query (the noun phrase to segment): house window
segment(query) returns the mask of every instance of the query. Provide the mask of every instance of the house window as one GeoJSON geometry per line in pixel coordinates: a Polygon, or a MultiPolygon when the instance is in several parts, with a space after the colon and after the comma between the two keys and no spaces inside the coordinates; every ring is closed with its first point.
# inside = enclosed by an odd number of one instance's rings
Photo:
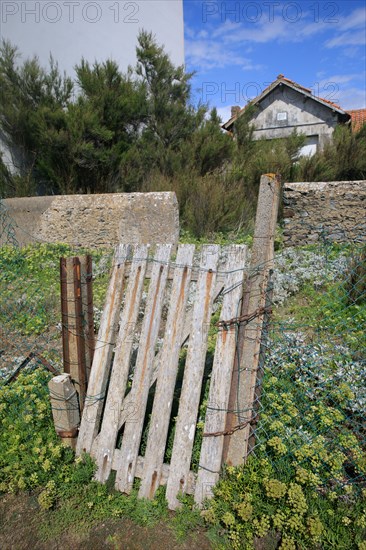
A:
{"type": "Polygon", "coordinates": [[[277,121],[281,122],[286,121],[287,121],[287,112],[278,112],[277,115],[277,121]]]}
{"type": "Polygon", "coordinates": [[[319,136],[317,135],[313,135],[311,136],[307,136],[305,142],[304,146],[301,148],[300,152],[300,156],[312,156],[316,153],[318,146],[319,140],[319,136]]]}

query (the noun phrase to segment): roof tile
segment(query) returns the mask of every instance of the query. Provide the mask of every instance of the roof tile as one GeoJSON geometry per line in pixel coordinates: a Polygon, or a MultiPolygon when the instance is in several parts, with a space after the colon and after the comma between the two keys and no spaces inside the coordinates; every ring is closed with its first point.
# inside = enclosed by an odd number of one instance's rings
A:
{"type": "Polygon", "coordinates": [[[352,129],[355,133],[356,132],[365,124],[366,124],[366,107],[365,109],[351,110],[347,111],[349,115],[350,113],[351,119],[352,129]]]}

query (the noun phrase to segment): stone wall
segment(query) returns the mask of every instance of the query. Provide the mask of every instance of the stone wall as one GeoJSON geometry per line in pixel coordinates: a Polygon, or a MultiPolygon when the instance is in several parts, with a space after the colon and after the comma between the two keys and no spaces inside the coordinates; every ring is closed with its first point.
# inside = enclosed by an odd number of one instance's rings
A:
{"type": "MultiPolygon", "coordinates": [[[[159,193],[126,193],[107,194],[54,196],[7,199],[3,201],[14,226],[16,239],[21,246],[33,242],[57,242],[94,248],[109,247],[119,243],[177,243],[179,236],[179,215],[177,199],[174,193],[163,192],[159,193]]],[[[6,235],[2,239],[4,244],[6,235]]]]}
{"type": "Polygon", "coordinates": [[[345,242],[349,241],[366,242],[366,181],[340,181],[336,182],[285,183],[283,200],[284,204],[284,239],[287,246],[310,244],[318,241],[322,238],[336,242],[345,242]]]}

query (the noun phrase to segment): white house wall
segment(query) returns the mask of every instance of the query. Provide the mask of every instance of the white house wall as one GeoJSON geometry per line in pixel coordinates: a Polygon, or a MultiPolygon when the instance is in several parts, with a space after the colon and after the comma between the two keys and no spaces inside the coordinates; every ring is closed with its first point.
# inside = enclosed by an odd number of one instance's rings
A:
{"type": "Polygon", "coordinates": [[[118,62],[122,70],[126,70],[129,65],[134,65],[136,60],[135,50],[138,32],[142,29],[154,32],[159,43],[164,45],[173,62],[178,65],[184,64],[183,0],[101,0],[97,1],[85,0],[70,1],[58,0],[50,2],[27,0],[13,0],[8,2],[0,1],[1,36],[19,47],[20,52],[26,57],[37,55],[43,65],[48,64],[50,52],[59,63],[60,68],[73,77],[73,68],[83,57],[91,62],[102,61],[111,58],[118,62]]]}

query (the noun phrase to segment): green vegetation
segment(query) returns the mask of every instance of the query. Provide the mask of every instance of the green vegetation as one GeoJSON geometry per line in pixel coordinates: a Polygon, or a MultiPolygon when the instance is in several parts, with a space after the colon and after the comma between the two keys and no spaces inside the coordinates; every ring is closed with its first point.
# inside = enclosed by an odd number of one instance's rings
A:
{"type": "MultiPolygon", "coordinates": [[[[316,246],[280,253],[277,260],[278,286],[274,298],[283,304],[276,308],[269,334],[269,349],[264,367],[259,424],[256,428],[255,448],[244,467],[225,469],[211,501],[206,502],[202,512],[194,507],[192,496],[182,496],[182,507],[173,517],[168,512],[162,487],[153,501],[138,500],[138,482],[129,497],[114,490],[113,475],[105,486],[93,481],[95,465],[87,455],[75,460],[73,452],[62,446],[54,431],[47,388],[50,376],[40,365],[30,364],[12,384],[0,383],[0,493],[29,491],[37,496],[39,509],[43,510],[39,527],[39,539],[47,541],[72,528],[76,532],[88,532],[96,522],[112,518],[129,518],[140,525],[155,525],[162,520],[181,540],[193,529],[206,527],[213,548],[251,549],[256,540],[262,548],[365,550],[366,526],[366,472],[364,422],[365,338],[366,305],[364,291],[364,249],[334,245],[326,248],[316,246]]],[[[11,293],[4,295],[5,290],[22,276],[23,292],[22,301],[29,305],[34,292],[39,297],[36,307],[29,316],[33,325],[25,325],[8,306],[8,320],[4,314],[1,323],[16,323],[15,332],[45,333],[56,320],[57,305],[46,301],[56,293],[59,255],[70,252],[68,247],[57,245],[32,245],[23,250],[3,246],[0,258],[1,267],[2,299],[11,304],[11,293]],[[50,314],[44,319],[38,312],[44,309],[50,314]]],[[[209,382],[209,364],[203,391],[191,469],[197,470],[209,382]]],[[[95,263],[97,301],[100,307],[108,277],[109,256],[100,254],[95,263]]],[[[210,330],[209,353],[213,351],[217,311],[210,330]]],[[[164,460],[169,460],[174,432],[173,424],[164,460]]]]}
{"type": "Polygon", "coordinates": [[[284,181],[320,181],[344,179],[364,179],[366,175],[366,127],[354,135],[347,126],[337,128],[333,141],[311,158],[298,158],[305,137],[295,133],[284,140],[254,141],[251,119],[256,109],[251,105],[235,124],[235,140],[220,128],[220,120],[215,109],[209,110],[208,105],[193,106],[191,96],[191,75],[181,67],[175,67],[151,34],[142,31],[138,37],[137,64],[124,75],[115,62],[110,60],[92,65],[83,59],[76,67],[76,81],[61,75],[56,62],[51,58],[49,68],[42,68],[36,58],[20,62],[18,49],[4,40],[0,48],[0,129],[4,143],[11,152],[17,174],[11,174],[5,165],[0,151],[0,196],[5,197],[39,194],[90,193],[121,191],[176,191],[179,203],[181,224],[198,239],[218,232],[243,231],[249,234],[253,225],[259,180],[262,173],[280,173],[284,181]]]}

